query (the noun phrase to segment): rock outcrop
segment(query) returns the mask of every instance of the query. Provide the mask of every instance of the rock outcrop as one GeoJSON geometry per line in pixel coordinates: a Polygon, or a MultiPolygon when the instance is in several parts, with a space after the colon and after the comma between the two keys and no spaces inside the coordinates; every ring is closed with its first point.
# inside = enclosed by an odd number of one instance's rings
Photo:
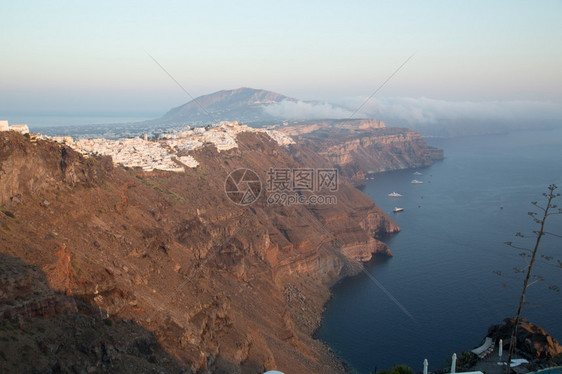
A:
{"type": "Polygon", "coordinates": [[[49,288],[44,273],[38,269],[32,266],[23,264],[19,259],[0,254],[2,261],[0,264],[0,323],[6,320],[15,320],[21,323],[24,319],[41,317],[44,318],[59,314],[66,310],[75,311],[77,308],[72,299],[66,298],[49,288]]]}
{"type": "Polygon", "coordinates": [[[84,160],[78,153],[67,147],[62,147],[58,144],[53,142],[37,142],[31,143],[26,137],[5,132],[0,137],[0,205],[20,202],[22,195],[35,195],[47,190],[69,190],[76,186],[92,186],[114,167],[110,158],[90,159],[84,160]]]}
{"type": "MultiPolygon", "coordinates": [[[[516,338],[517,343],[516,348],[519,353],[531,359],[542,358],[550,359],[562,354],[562,347],[556,340],[540,327],[522,318],[518,327],[516,338]]],[[[491,326],[488,331],[488,335],[497,341],[502,338],[505,345],[509,346],[511,338],[514,320],[513,318],[507,318],[500,324],[491,326]]]]}
{"type": "Polygon", "coordinates": [[[56,292],[49,287],[45,274],[39,269],[16,258],[0,254],[0,369],[5,373],[28,372],[109,372],[130,373],[153,372],[182,373],[182,369],[172,356],[164,351],[154,335],[134,322],[116,318],[107,318],[106,314],[79,299],[56,292]]]}

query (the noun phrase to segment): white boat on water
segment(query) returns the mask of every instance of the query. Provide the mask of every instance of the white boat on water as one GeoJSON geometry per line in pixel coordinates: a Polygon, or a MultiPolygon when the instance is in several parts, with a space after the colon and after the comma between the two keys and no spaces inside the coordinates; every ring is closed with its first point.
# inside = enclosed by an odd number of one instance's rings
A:
{"type": "Polygon", "coordinates": [[[420,172],[417,171],[412,174],[418,176],[420,175],[424,175],[420,172]]]}
{"type": "Polygon", "coordinates": [[[387,195],[390,197],[402,197],[404,196],[396,192],[393,192],[387,195]]]}
{"type": "Polygon", "coordinates": [[[403,208],[399,207],[395,207],[393,210],[393,212],[400,212],[404,210],[403,208]]]}
{"type": "Polygon", "coordinates": [[[415,179],[410,182],[413,184],[421,184],[424,182],[416,179],[415,179]]]}

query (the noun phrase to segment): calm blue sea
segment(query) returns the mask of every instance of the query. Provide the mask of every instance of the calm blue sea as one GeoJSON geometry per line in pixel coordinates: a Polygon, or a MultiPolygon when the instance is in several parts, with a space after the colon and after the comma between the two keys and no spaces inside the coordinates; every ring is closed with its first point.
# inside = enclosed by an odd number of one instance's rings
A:
{"type": "MultiPolygon", "coordinates": [[[[532,132],[514,132],[509,134],[440,139],[429,139],[427,143],[444,149],[446,158],[430,167],[418,171],[424,174],[416,177],[411,170],[384,173],[367,182],[364,191],[401,226],[402,231],[386,240],[394,254],[393,258],[377,258],[367,266],[368,270],[404,307],[414,318],[409,317],[364,274],[346,279],[333,287],[333,299],[329,302],[318,337],[323,340],[344,360],[361,374],[389,368],[396,364],[406,364],[421,372],[424,358],[428,358],[430,371],[444,367],[448,356],[477,346],[485,336],[489,326],[515,314],[522,282],[512,268],[525,266],[518,251],[504,245],[504,241],[516,241],[514,234],[519,231],[529,233],[536,228],[526,213],[534,207],[529,202],[539,200],[549,184],[557,183],[562,193],[562,129],[532,132]],[[403,194],[404,198],[394,199],[386,195],[393,191],[403,194]],[[404,212],[392,213],[394,206],[404,207],[404,212]],[[500,277],[494,274],[494,270],[500,270],[508,276],[500,277]],[[423,180],[423,184],[410,184],[413,178],[423,180]]],[[[529,288],[523,315],[544,328],[556,338],[562,341],[562,294],[548,290],[549,285],[562,286],[562,269],[538,263],[535,271],[546,279],[529,288]]],[[[541,252],[562,258],[562,239],[550,237],[541,244],[541,252]]],[[[554,216],[548,223],[548,230],[562,235],[562,216],[554,216]]],[[[531,241],[518,243],[531,246],[531,241]]]]}

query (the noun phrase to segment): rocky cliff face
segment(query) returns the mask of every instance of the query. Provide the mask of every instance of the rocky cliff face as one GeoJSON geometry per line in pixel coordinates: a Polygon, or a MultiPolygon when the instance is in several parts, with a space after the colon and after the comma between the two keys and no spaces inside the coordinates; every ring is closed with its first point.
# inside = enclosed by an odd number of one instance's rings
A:
{"type": "Polygon", "coordinates": [[[61,147],[55,143],[45,142],[31,143],[23,137],[16,137],[9,133],[4,133],[0,138],[0,160],[1,164],[0,175],[1,180],[0,187],[0,205],[9,204],[12,200],[17,204],[22,195],[34,195],[47,190],[52,190],[70,189],[77,185],[89,186],[96,182],[105,172],[114,168],[110,158],[103,158],[96,161],[92,160],[80,160],[80,155],[67,148],[61,147]],[[94,167],[93,162],[99,165],[94,167]]]}
{"type": "Polygon", "coordinates": [[[65,310],[73,314],[76,303],[65,297],[76,298],[109,315],[111,319],[132,321],[155,335],[158,342],[184,370],[196,372],[262,372],[271,368],[293,373],[310,372],[342,372],[342,366],[321,343],[312,339],[311,334],[318,326],[323,305],[329,296],[328,286],[340,276],[357,272],[359,261],[369,260],[373,253],[391,253],[376,236],[400,230],[369,198],[343,180],[333,194],[337,199],[337,205],[268,205],[266,189],[254,204],[244,207],[232,203],[224,192],[226,176],[233,170],[244,167],[256,171],[265,185],[269,168],[333,167],[331,162],[318,155],[310,145],[296,145],[287,151],[261,134],[239,134],[239,148],[219,153],[211,146],[193,153],[201,165],[184,173],[143,173],[137,170],[112,167],[111,160],[96,158],[85,159],[67,147],[44,141],[33,143],[19,134],[5,133],[0,135],[0,253],[18,258],[44,273],[46,289],[23,272],[0,279],[1,298],[15,300],[19,294],[38,293],[36,306],[20,309],[13,307],[0,311],[5,322],[28,318],[41,325],[45,317],[62,318],[65,310]]]}
{"type": "Polygon", "coordinates": [[[308,141],[311,147],[320,155],[339,167],[343,175],[349,178],[356,184],[364,183],[366,174],[402,169],[423,167],[430,166],[434,161],[444,158],[442,150],[428,146],[419,133],[402,128],[387,128],[383,122],[372,120],[348,120],[306,124],[306,126],[288,126],[281,130],[297,139],[302,143],[308,141]]]}
{"type": "Polygon", "coordinates": [[[45,274],[34,266],[26,264],[17,258],[0,254],[0,369],[7,373],[26,372],[109,372],[130,373],[153,372],[181,373],[182,369],[172,356],[164,351],[153,335],[134,322],[113,317],[109,319],[105,313],[77,298],[56,292],[49,287],[45,274]]]}

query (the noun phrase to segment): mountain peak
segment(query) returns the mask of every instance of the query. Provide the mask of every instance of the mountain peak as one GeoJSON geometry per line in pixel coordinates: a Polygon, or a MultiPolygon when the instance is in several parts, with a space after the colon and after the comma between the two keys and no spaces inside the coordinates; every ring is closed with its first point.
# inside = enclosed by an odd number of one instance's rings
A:
{"type": "Polygon", "coordinates": [[[187,103],[172,109],[157,121],[169,124],[180,125],[186,124],[195,125],[204,125],[212,122],[227,121],[237,121],[248,124],[259,125],[288,120],[335,119],[349,118],[351,112],[348,108],[323,102],[300,100],[267,90],[244,87],[234,89],[217,91],[217,92],[201,96],[187,103]]]}
{"type": "Polygon", "coordinates": [[[224,90],[201,96],[187,103],[172,109],[161,119],[171,121],[200,120],[200,121],[211,120],[235,120],[250,121],[263,118],[265,114],[262,105],[278,103],[286,100],[295,102],[298,100],[270,91],[245,87],[235,89],[224,90]]]}

